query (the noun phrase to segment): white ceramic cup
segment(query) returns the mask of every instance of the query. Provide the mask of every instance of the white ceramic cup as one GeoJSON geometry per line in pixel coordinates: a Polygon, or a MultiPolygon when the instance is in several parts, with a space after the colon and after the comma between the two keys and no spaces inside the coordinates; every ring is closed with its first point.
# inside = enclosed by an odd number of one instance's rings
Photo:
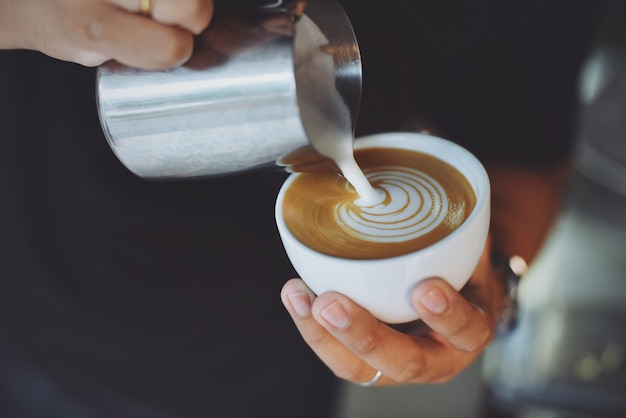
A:
{"type": "Polygon", "coordinates": [[[355,139],[355,149],[376,147],[408,149],[432,155],[455,167],[467,178],[474,190],[477,199],[476,204],[466,221],[450,234],[432,245],[404,255],[386,258],[360,260],[339,258],[323,254],[304,245],[291,233],[285,223],[282,210],[285,191],[299,174],[291,174],[283,185],[277,197],[275,212],[277,226],[286,252],[297,273],[317,295],[332,290],[347,296],[381,320],[388,323],[402,323],[420,319],[410,303],[410,293],[416,284],[427,278],[439,277],[447,281],[457,290],[461,289],[473,272],[484,249],[490,223],[490,184],[485,169],[476,157],[460,146],[447,140],[424,134],[399,132],[374,135],[355,139]]]}

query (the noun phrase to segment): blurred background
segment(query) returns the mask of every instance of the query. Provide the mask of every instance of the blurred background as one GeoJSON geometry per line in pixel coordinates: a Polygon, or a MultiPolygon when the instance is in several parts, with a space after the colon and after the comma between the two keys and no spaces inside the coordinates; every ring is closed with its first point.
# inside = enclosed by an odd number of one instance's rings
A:
{"type": "Polygon", "coordinates": [[[481,359],[452,381],[442,385],[418,385],[395,388],[364,388],[344,383],[336,418],[409,417],[504,418],[598,418],[626,416],[626,51],[626,1],[609,1],[600,21],[592,49],[581,74],[579,92],[579,109],[576,130],[577,144],[573,159],[575,169],[562,210],[539,256],[522,279],[519,291],[520,309],[518,326],[511,334],[498,338],[481,359]]]}

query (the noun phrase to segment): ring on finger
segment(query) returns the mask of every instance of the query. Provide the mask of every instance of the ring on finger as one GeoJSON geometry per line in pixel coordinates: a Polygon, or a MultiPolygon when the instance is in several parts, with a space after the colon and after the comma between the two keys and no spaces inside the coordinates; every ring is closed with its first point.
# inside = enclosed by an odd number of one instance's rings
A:
{"type": "Polygon", "coordinates": [[[366,382],[358,384],[361,386],[366,387],[367,387],[371,386],[375,384],[381,379],[382,375],[383,375],[381,371],[376,371],[376,373],[372,379],[366,382]]]}
{"type": "Polygon", "coordinates": [[[140,0],[140,10],[141,14],[147,16],[151,16],[153,11],[154,5],[154,0],[140,0]]]}

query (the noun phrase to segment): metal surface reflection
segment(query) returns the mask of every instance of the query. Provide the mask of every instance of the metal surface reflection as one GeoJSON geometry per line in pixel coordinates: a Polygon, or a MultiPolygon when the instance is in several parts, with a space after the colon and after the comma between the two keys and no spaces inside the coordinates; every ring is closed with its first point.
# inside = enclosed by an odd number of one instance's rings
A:
{"type": "Polygon", "coordinates": [[[360,99],[361,68],[359,51],[349,21],[335,0],[319,0],[310,4],[303,0],[294,0],[250,8],[241,3],[218,12],[208,29],[197,37],[193,56],[184,66],[166,71],[142,71],[111,62],[98,68],[97,88],[99,115],[107,139],[118,158],[132,171],[143,178],[158,179],[197,177],[227,174],[273,164],[286,153],[309,144],[311,124],[302,110],[304,104],[332,119],[336,113],[328,105],[329,99],[318,92],[325,91],[338,95],[342,104],[350,110],[350,124],[355,125],[360,99]],[[309,63],[314,61],[319,64],[312,70],[309,63]]]}

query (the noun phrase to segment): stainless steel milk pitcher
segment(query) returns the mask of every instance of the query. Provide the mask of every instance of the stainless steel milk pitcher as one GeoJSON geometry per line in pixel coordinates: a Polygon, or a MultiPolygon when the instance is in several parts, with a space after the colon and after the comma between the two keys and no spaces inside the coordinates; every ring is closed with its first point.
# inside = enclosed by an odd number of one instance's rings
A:
{"type": "Polygon", "coordinates": [[[361,65],[359,49],[348,18],[335,0],[277,0],[276,4],[260,8],[232,10],[216,16],[206,31],[198,37],[192,58],[184,66],[165,71],[146,71],[129,68],[113,61],[103,65],[97,71],[97,104],[102,127],[109,144],[121,162],[135,174],[148,179],[188,178],[227,174],[273,164],[281,157],[310,144],[310,132],[320,120],[308,120],[307,113],[301,111],[303,105],[311,106],[335,118],[335,111],[328,107],[329,99],[325,92],[331,91],[339,96],[349,111],[353,130],[357,115],[361,92],[361,65]]]}

